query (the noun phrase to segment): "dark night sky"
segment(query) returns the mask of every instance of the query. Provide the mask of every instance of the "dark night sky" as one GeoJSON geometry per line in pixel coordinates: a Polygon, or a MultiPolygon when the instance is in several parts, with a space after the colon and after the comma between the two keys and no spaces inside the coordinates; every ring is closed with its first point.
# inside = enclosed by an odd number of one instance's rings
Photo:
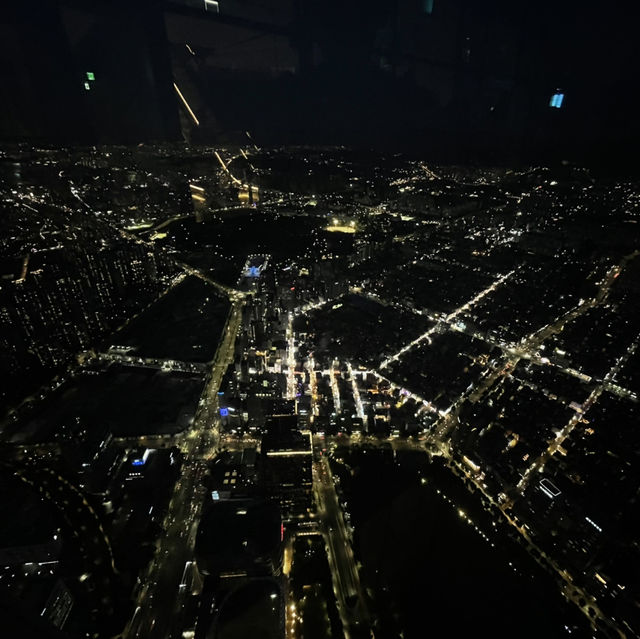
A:
{"type": "Polygon", "coordinates": [[[0,50],[4,86],[13,88],[2,101],[0,138],[61,143],[150,141],[181,138],[172,79],[181,84],[201,118],[199,130],[187,134],[192,142],[217,143],[234,140],[234,131],[250,129],[261,143],[338,143],[414,151],[457,161],[482,159],[502,161],[569,158],[577,161],[625,164],[640,138],[638,89],[634,78],[638,59],[633,16],[624,3],[576,2],[537,3],[459,0],[366,0],[306,0],[220,1],[220,17],[212,17],[187,0],[123,2],[119,1],[36,0],[35,4],[11,3],[0,18],[0,50]],[[550,109],[547,103],[556,86],[566,93],[562,110],[550,109]],[[91,93],[83,89],[84,74],[89,67],[99,75],[91,93]],[[190,42],[197,55],[193,59],[183,46],[190,42]]]}

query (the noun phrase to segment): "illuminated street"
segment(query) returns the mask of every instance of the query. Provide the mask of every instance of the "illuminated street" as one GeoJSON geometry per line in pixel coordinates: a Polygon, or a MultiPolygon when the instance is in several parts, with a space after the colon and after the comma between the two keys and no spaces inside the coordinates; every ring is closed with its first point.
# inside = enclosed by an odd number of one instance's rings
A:
{"type": "Polygon", "coordinates": [[[361,589],[357,566],[334,485],[334,480],[326,457],[319,453],[323,442],[314,442],[314,489],[318,503],[319,516],[326,541],[335,590],[346,637],[368,637],[369,618],[361,589]]]}
{"type": "Polygon", "coordinates": [[[202,460],[210,457],[219,444],[218,392],[223,374],[232,356],[242,310],[242,302],[235,302],[228,318],[226,328],[211,369],[209,381],[202,394],[200,410],[190,431],[186,433],[182,447],[185,457],[185,461],[164,522],[164,533],[160,540],[156,557],[140,587],[137,605],[140,609],[125,633],[125,637],[180,637],[182,633],[182,610],[185,602],[177,596],[185,563],[193,560],[193,545],[204,491],[201,483],[206,469],[202,460]]]}
{"type": "Polygon", "coordinates": [[[2,24],[7,73],[0,151],[2,246],[0,252],[0,502],[9,516],[0,532],[0,636],[111,639],[367,639],[445,637],[633,639],[639,637],[638,586],[640,547],[635,529],[640,441],[640,184],[633,160],[639,134],[633,81],[634,21],[616,8],[426,2],[320,4],[205,2],[109,3],[35,0],[35,5],[8,4],[2,24]]]}

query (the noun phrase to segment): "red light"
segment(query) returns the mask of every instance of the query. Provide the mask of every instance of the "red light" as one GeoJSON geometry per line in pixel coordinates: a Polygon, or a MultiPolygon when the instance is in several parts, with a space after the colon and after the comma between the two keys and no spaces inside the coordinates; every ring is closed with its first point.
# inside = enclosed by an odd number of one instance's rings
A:
{"type": "Polygon", "coordinates": [[[281,523],[281,542],[283,541],[284,537],[284,525],[285,524],[281,523]]]}
{"type": "Polygon", "coordinates": [[[290,290],[293,291],[295,290],[295,287],[291,287],[290,290]]]}

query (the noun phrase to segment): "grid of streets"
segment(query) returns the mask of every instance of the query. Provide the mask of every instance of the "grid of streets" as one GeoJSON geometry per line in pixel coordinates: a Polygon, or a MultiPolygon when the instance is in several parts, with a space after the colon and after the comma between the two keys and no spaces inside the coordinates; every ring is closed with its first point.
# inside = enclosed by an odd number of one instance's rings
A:
{"type": "MultiPolygon", "coordinates": [[[[102,513],[100,535],[116,548],[113,580],[127,582],[121,637],[185,639],[236,628],[232,602],[247,601],[247,629],[269,617],[273,636],[306,637],[311,619],[318,619],[317,636],[371,637],[382,625],[362,543],[356,491],[343,480],[359,473],[344,460],[378,450],[397,458],[414,453],[427,464],[442,463],[482,505],[494,528],[483,530],[448,496],[445,500],[493,547],[504,533],[518,539],[535,566],[556,578],[561,596],[583,614],[585,626],[608,637],[639,636],[632,571],[639,549],[626,531],[639,484],[632,467],[637,446],[638,366],[638,183],[596,181],[579,168],[512,171],[442,167],[396,158],[371,166],[345,150],[216,150],[203,171],[195,166],[176,172],[124,150],[104,164],[99,151],[47,154],[37,160],[56,188],[9,185],[0,194],[14,212],[5,222],[23,233],[8,236],[2,319],[15,370],[24,356],[40,386],[18,380],[2,397],[7,413],[2,430],[7,467],[64,468],[87,495],[86,506],[102,513]],[[116,209],[113,189],[86,177],[110,172],[116,165],[161,181],[182,180],[183,206],[164,213],[151,205],[116,209]],[[124,403],[109,417],[108,404],[121,399],[104,391],[110,378],[140,383],[142,409],[185,391],[171,421],[124,403]],[[127,530],[138,533],[153,553],[136,571],[123,561],[127,530]],[[152,485],[152,472],[168,478],[166,492],[151,502],[132,487],[152,485]],[[98,431],[91,455],[69,455],[90,424],[98,431]],[[84,255],[77,245],[79,238],[103,253],[100,263],[84,255]],[[76,244],[77,265],[58,260],[56,252],[76,244]],[[96,408],[80,405],[81,385],[95,391],[96,408]],[[133,302],[121,294],[129,277],[141,292],[133,302]],[[209,533],[209,521],[218,517],[225,532],[209,533]],[[43,340],[54,331],[59,344],[54,350],[43,340]],[[38,411],[54,404],[61,415],[38,411]]],[[[117,198],[134,203],[147,186],[145,178],[117,198]]],[[[91,622],[70,607],[62,622],[88,628],[91,622]]],[[[76,598],[91,571],[84,567],[70,593],[76,598]]],[[[67,572],[62,555],[54,555],[52,577],[67,572]]],[[[158,155],[182,160],[179,150],[159,148],[158,155]]]]}

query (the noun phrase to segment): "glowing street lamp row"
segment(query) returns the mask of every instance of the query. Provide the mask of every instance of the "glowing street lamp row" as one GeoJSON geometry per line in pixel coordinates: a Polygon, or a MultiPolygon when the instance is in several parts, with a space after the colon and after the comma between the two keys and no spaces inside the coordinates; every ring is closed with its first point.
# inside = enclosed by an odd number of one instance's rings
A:
{"type": "MultiPolygon", "coordinates": [[[[515,272],[515,269],[502,276],[485,289],[481,291],[473,298],[444,318],[444,323],[449,323],[459,315],[472,307],[488,294],[492,292],[515,272]]],[[[397,360],[406,352],[429,338],[439,328],[437,324],[398,351],[395,355],[382,362],[379,369],[384,369],[390,364],[397,360]]]]}

